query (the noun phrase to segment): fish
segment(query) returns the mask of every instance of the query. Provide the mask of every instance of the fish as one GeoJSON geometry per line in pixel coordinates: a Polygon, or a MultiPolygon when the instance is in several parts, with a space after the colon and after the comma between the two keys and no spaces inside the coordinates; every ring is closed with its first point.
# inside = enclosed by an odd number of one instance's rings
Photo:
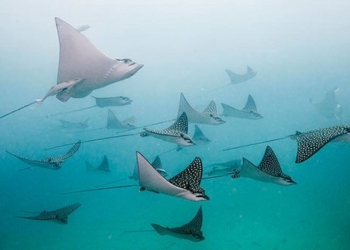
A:
{"type": "Polygon", "coordinates": [[[90,26],[88,25],[83,25],[76,27],[76,30],[80,32],[84,31],[90,28],[90,26]]]}
{"type": "Polygon", "coordinates": [[[63,82],[59,83],[51,88],[43,98],[35,100],[38,105],[41,105],[43,102],[47,97],[56,95],[63,91],[69,90],[71,88],[75,85],[80,83],[84,81],[84,79],[72,79],[74,80],[70,80],[63,82]]]}
{"type": "Polygon", "coordinates": [[[244,74],[238,74],[234,73],[231,71],[227,69],[224,71],[226,72],[230,79],[230,83],[232,84],[236,84],[244,82],[252,78],[258,73],[251,69],[251,67],[247,66],[247,72],[244,74]]]}
{"type": "Polygon", "coordinates": [[[207,107],[201,112],[199,112],[193,109],[190,105],[185,98],[183,93],[181,93],[180,98],[180,102],[178,112],[178,117],[184,112],[186,113],[188,117],[188,121],[193,123],[202,124],[219,125],[225,123],[220,117],[217,112],[216,106],[214,101],[211,101],[207,107]]]}
{"type": "Polygon", "coordinates": [[[85,129],[89,127],[88,124],[89,118],[87,118],[87,119],[81,122],[72,122],[60,119],[59,120],[61,123],[61,128],[66,129],[85,129]]]}
{"type": "Polygon", "coordinates": [[[28,219],[33,220],[45,220],[54,221],[58,222],[62,224],[67,224],[68,222],[68,216],[81,206],[83,204],[77,203],[75,203],[56,210],[50,211],[43,210],[45,211],[43,211],[39,214],[35,216],[17,216],[16,218],[28,219]]]}
{"type": "Polygon", "coordinates": [[[209,197],[205,193],[205,191],[200,185],[202,177],[203,168],[201,159],[197,156],[188,167],[177,175],[173,177],[168,180],[161,176],[140,152],[137,152],[136,154],[139,178],[140,191],[148,190],[157,193],[161,193],[172,196],[178,197],[189,200],[194,201],[200,201],[209,200],[209,197]]]}
{"type": "Polygon", "coordinates": [[[80,140],[72,146],[72,148],[67,151],[64,155],[60,156],[54,156],[39,160],[33,159],[29,159],[22,156],[17,155],[11,152],[6,150],[6,152],[24,162],[32,166],[40,167],[55,170],[57,170],[61,168],[63,162],[74,155],[78,150],[81,144],[80,140]]]}
{"type": "Polygon", "coordinates": [[[171,228],[152,223],[151,225],[157,233],[163,236],[164,235],[168,235],[183,239],[185,239],[196,242],[203,241],[205,238],[202,231],[201,232],[203,217],[202,208],[201,205],[197,213],[193,219],[188,223],[182,226],[178,227],[171,228]]]}
{"type": "Polygon", "coordinates": [[[256,104],[252,96],[250,95],[249,94],[246,104],[242,110],[239,110],[228,105],[223,103],[221,103],[223,109],[223,113],[222,115],[226,117],[232,117],[248,119],[252,119],[254,120],[263,118],[263,116],[257,112],[256,104]]]}
{"type": "Polygon", "coordinates": [[[334,119],[340,120],[342,117],[342,108],[340,104],[338,102],[336,98],[336,94],[339,90],[338,86],[337,88],[334,88],[328,92],[327,93],[324,99],[318,102],[313,102],[311,98],[309,102],[313,105],[320,114],[329,119],[334,119]]]}
{"type": "Polygon", "coordinates": [[[209,165],[208,166],[208,167],[212,166],[212,168],[208,173],[207,171],[206,175],[211,176],[220,176],[229,175],[234,173],[239,169],[242,167],[242,163],[241,159],[234,159],[236,160],[231,160],[226,162],[216,163],[209,165]]]}
{"type": "Polygon", "coordinates": [[[99,166],[96,168],[92,167],[91,164],[86,161],[85,160],[86,168],[88,171],[95,170],[103,172],[107,172],[107,173],[111,172],[110,168],[109,167],[109,163],[108,159],[105,154],[103,158],[103,159],[99,166]]]}
{"type": "Polygon", "coordinates": [[[158,139],[160,139],[169,142],[174,143],[180,146],[190,146],[194,145],[194,143],[192,139],[188,134],[188,120],[187,116],[185,112],[183,112],[171,126],[165,129],[161,130],[157,130],[146,128],[144,128],[144,132],[141,132],[140,135],[142,137],[152,136],[158,139]]]}
{"type": "Polygon", "coordinates": [[[294,138],[297,140],[297,150],[296,163],[301,163],[308,159],[312,156],[322,148],[329,142],[335,140],[344,140],[344,138],[348,138],[350,131],[350,126],[342,125],[336,125],[338,126],[333,126],[321,129],[314,130],[303,133],[297,132],[294,138]]]}
{"type": "Polygon", "coordinates": [[[72,98],[83,98],[90,94],[93,90],[102,88],[116,82],[124,80],[132,76],[144,66],[129,59],[113,59],[107,56],[101,51],[88,39],[79,31],[60,18],[56,17],[55,19],[58,35],[60,48],[59,53],[59,62],[57,84],[75,79],[84,79],[84,81],[69,88],[59,92],[56,96],[60,101],[65,102],[72,98]]]}
{"type": "Polygon", "coordinates": [[[267,146],[263,158],[258,166],[256,166],[247,159],[243,157],[243,164],[241,170],[237,170],[231,177],[234,179],[240,177],[244,177],[254,179],[263,182],[267,182],[285,186],[296,184],[289,175],[283,173],[277,158],[274,152],[270,146],[267,146]]]}
{"type": "Polygon", "coordinates": [[[108,109],[107,122],[107,128],[110,129],[122,129],[135,128],[134,124],[135,120],[135,116],[134,118],[133,116],[123,121],[119,121],[117,117],[115,115],[112,110],[108,109]]]}
{"type": "Polygon", "coordinates": [[[110,97],[98,97],[92,96],[95,100],[96,106],[97,106],[101,108],[111,106],[122,106],[131,104],[132,100],[130,98],[122,96],[110,97]]]}
{"type": "MultiPolygon", "coordinates": [[[[151,164],[154,168],[161,176],[166,177],[169,175],[167,173],[162,166],[162,164],[159,155],[157,155],[151,164]]],[[[137,180],[139,180],[138,172],[138,168],[137,163],[134,168],[132,176],[130,176],[130,179],[137,180]]]]}
{"type": "Polygon", "coordinates": [[[198,145],[205,145],[211,142],[211,140],[206,137],[198,126],[198,125],[195,124],[195,130],[194,134],[192,138],[195,144],[198,145]]]}

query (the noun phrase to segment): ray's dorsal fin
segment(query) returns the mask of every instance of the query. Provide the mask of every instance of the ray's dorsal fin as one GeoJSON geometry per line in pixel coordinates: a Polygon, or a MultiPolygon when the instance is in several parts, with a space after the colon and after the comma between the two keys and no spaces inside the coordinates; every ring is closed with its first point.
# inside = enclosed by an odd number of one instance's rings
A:
{"type": "Polygon", "coordinates": [[[296,136],[298,147],[296,159],[296,163],[300,163],[306,160],[312,156],[317,152],[329,142],[337,137],[345,134],[350,133],[350,126],[335,126],[306,132],[296,136]]]}
{"type": "Polygon", "coordinates": [[[242,110],[245,111],[250,111],[257,112],[256,104],[252,96],[250,94],[247,99],[247,100],[246,104],[242,110]]]}
{"type": "Polygon", "coordinates": [[[157,170],[158,169],[162,169],[162,165],[159,155],[157,155],[155,159],[153,161],[151,165],[157,170]]]}
{"type": "Polygon", "coordinates": [[[109,167],[109,162],[107,157],[106,156],[105,154],[101,163],[97,169],[101,171],[109,172],[111,171],[109,167]]]}
{"type": "Polygon", "coordinates": [[[264,172],[270,175],[278,177],[282,174],[282,170],[279,163],[277,158],[274,152],[270,146],[267,146],[265,152],[264,156],[261,162],[258,166],[259,169],[264,172]]]}

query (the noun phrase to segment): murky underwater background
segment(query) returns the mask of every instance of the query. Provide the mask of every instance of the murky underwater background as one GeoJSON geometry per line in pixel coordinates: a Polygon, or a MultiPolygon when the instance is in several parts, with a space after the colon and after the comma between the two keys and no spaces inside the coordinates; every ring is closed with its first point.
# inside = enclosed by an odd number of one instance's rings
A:
{"type": "MultiPolygon", "coordinates": [[[[205,170],[209,164],[245,157],[257,165],[262,158],[266,144],[227,151],[222,149],[293,134],[296,130],[306,131],[334,125],[349,124],[350,118],[349,82],[350,36],[350,4],[345,1],[222,1],[123,1],[89,1],[5,1],[0,11],[1,89],[0,115],[40,98],[56,83],[59,49],[54,17],[59,17],[74,26],[88,24],[92,27],[83,33],[107,55],[116,58],[128,58],[146,65],[131,78],[92,92],[94,96],[127,96],[133,100],[131,105],[111,108],[119,119],[136,116],[136,127],[171,119],[176,116],[181,91],[195,109],[202,110],[213,99],[221,113],[221,102],[242,109],[249,93],[255,98],[258,110],[265,118],[258,120],[242,120],[228,117],[222,126],[199,125],[203,132],[212,142],[208,145],[191,147],[167,153],[175,145],[152,138],[142,138],[137,135],[82,144],[78,152],[57,171],[35,168],[19,171],[28,166],[5,152],[5,149],[30,158],[42,158],[65,153],[70,147],[43,150],[58,145],[115,135],[116,131],[105,129],[107,108],[95,108],[75,113],[57,116],[46,116],[94,105],[94,98],[72,99],[65,104],[50,96],[41,106],[35,105],[0,120],[2,135],[0,143],[0,249],[243,249],[349,249],[350,195],[349,143],[329,143],[315,155],[303,163],[295,165],[296,143],[289,139],[269,143],[275,152],[285,173],[290,175],[298,184],[286,187],[242,178],[234,180],[228,177],[201,181],[210,201],[198,203],[151,192],[139,192],[139,187],[66,195],[61,194],[68,191],[91,188],[114,181],[113,185],[138,184],[129,178],[136,163],[135,151],[139,151],[151,161],[158,153],[170,177],[181,171],[197,156],[202,158],[205,170]],[[127,231],[152,229],[150,223],[173,227],[185,224],[192,219],[201,204],[203,208],[203,232],[206,239],[201,242],[192,242],[150,232],[132,233],[127,231]],[[24,214],[20,210],[34,211],[53,210],[79,201],[83,205],[69,216],[67,225],[42,221],[23,220],[14,217],[24,214]],[[310,103],[310,99],[321,100],[333,87],[340,87],[336,97],[343,110],[342,119],[329,119],[322,116],[310,103]],[[244,83],[218,88],[230,82],[224,69],[243,74],[248,65],[258,72],[254,78],[244,83]],[[105,154],[109,158],[112,174],[88,173],[85,169],[85,160],[97,167],[105,154]],[[82,130],[61,129],[59,119],[79,122],[89,118],[89,128],[82,130]]],[[[172,123],[164,123],[151,128],[165,128],[172,123]]],[[[195,125],[189,124],[191,136],[195,125]]]]}

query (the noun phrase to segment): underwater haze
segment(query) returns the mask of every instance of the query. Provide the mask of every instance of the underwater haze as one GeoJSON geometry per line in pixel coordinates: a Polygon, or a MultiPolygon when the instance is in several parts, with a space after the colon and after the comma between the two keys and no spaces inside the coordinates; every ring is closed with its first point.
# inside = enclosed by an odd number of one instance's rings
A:
{"type": "MultiPolygon", "coordinates": [[[[3,0],[0,8],[1,94],[0,116],[8,113],[43,97],[57,81],[60,46],[54,17],[59,17],[74,27],[89,25],[82,33],[105,54],[114,59],[129,58],[144,65],[136,74],[127,79],[93,91],[89,96],[61,102],[54,96],[49,97],[40,105],[34,104],[0,119],[2,138],[0,142],[0,250],[121,249],[218,249],[289,250],[293,249],[342,250],[350,249],[349,227],[350,223],[350,142],[331,142],[304,163],[296,164],[297,143],[290,138],[224,151],[228,148],[288,136],[298,131],[302,132],[350,123],[350,31],[350,2],[345,0],[297,1],[219,0],[215,1],[153,0],[145,1],[129,0],[15,1],[3,0]],[[258,166],[268,144],[273,149],[285,174],[290,175],[297,184],[286,186],[244,178],[233,179],[229,175],[219,178],[205,179],[200,183],[211,200],[196,202],[147,191],[141,192],[136,180],[131,179],[136,162],[136,151],[141,152],[151,163],[156,155],[160,155],[163,167],[171,177],[182,171],[198,156],[202,159],[205,174],[212,169],[212,164],[245,158],[258,166]],[[259,113],[264,118],[255,120],[222,116],[226,123],[219,125],[198,124],[202,131],[212,142],[205,145],[196,145],[177,151],[175,144],[151,137],[141,138],[142,126],[160,130],[169,127],[177,115],[181,92],[195,110],[204,110],[211,100],[215,102],[219,115],[223,112],[221,102],[241,110],[245,106],[248,95],[253,96],[259,113]],[[205,241],[195,242],[156,233],[150,223],[172,228],[187,224],[194,216],[201,204],[203,211],[203,223],[202,230],[205,241]],[[83,141],[79,150],[62,164],[59,170],[32,167],[6,152],[33,159],[64,155],[77,140],[83,141]],[[83,204],[68,217],[68,224],[22,219],[17,216],[32,216],[34,212],[51,211],[77,202],[83,204]],[[108,108],[122,121],[134,115],[136,129],[129,131],[106,129],[108,108]],[[133,101],[129,105],[100,108],[91,96],[100,97],[125,96],[133,101]],[[252,79],[232,85],[225,69],[240,74],[246,73],[248,66],[258,73],[252,79]],[[86,160],[94,167],[99,166],[105,154],[108,159],[111,172],[86,171],[86,160]],[[71,194],[62,194],[71,191],[118,185],[136,185],[132,187],[71,194]],[[61,119],[77,125],[62,128],[61,119]],[[334,93],[335,98],[328,102],[323,100],[334,93]],[[94,140],[119,135],[125,136],[108,139],[94,140]],[[80,126],[86,120],[88,127],[80,126]],[[329,108],[331,115],[324,115],[329,108]]],[[[194,134],[194,123],[189,123],[189,136],[194,134]]]]}

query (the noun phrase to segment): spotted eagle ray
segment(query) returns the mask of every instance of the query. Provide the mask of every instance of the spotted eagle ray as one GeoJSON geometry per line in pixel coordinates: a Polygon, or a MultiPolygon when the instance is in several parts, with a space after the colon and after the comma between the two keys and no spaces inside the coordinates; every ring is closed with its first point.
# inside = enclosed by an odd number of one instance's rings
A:
{"type": "Polygon", "coordinates": [[[298,133],[295,137],[297,141],[298,148],[297,150],[296,163],[300,163],[306,160],[312,156],[317,152],[329,142],[336,139],[340,139],[346,137],[350,132],[350,126],[334,126],[326,128],[311,131],[303,133],[298,133]]]}
{"type": "Polygon", "coordinates": [[[112,110],[108,109],[107,122],[107,128],[110,129],[120,129],[135,128],[134,124],[135,120],[135,117],[131,117],[123,121],[119,121],[117,117],[115,115],[112,110]]]}
{"type": "Polygon", "coordinates": [[[236,170],[241,168],[242,164],[242,163],[241,159],[234,159],[236,160],[225,161],[227,162],[216,163],[209,165],[208,166],[208,167],[212,166],[212,168],[209,172],[205,173],[209,176],[222,176],[229,175],[235,173],[236,170]]]}
{"type": "Polygon", "coordinates": [[[201,205],[197,213],[193,219],[188,223],[182,226],[178,227],[170,228],[168,227],[164,227],[157,224],[151,224],[154,229],[158,234],[163,235],[168,235],[183,239],[185,239],[197,242],[205,239],[201,230],[203,218],[202,209],[201,205]]]}
{"type": "MultiPolygon", "coordinates": [[[[158,173],[164,177],[168,177],[166,176],[168,175],[162,166],[162,164],[159,155],[157,155],[151,164],[158,173]]],[[[130,179],[137,180],[135,181],[139,180],[138,172],[138,168],[137,163],[134,168],[132,176],[130,176],[130,179]]]]}
{"type": "Polygon", "coordinates": [[[178,112],[178,117],[184,112],[187,114],[189,123],[190,122],[200,124],[204,124],[217,125],[225,123],[220,117],[217,112],[216,106],[214,102],[215,101],[211,101],[207,107],[201,112],[199,112],[193,109],[187,101],[184,96],[182,92],[180,98],[180,102],[178,112]]]}
{"type": "Polygon", "coordinates": [[[72,122],[60,119],[59,120],[61,123],[61,128],[66,129],[85,129],[89,127],[88,124],[89,118],[87,118],[87,119],[81,122],[72,122]]]}
{"type": "Polygon", "coordinates": [[[254,77],[257,73],[248,66],[247,67],[247,72],[244,74],[240,74],[234,73],[231,71],[227,69],[225,71],[229,77],[230,79],[230,84],[236,84],[244,82],[254,77]]]}
{"type": "Polygon", "coordinates": [[[264,182],[269,182],[285,186],[289,185],[296,184],[291,177],[283,173],[277,158],[271,147],[267,145],[264,156],[259,165],[255,167],[255,165],[245,158],[243,158],[243,164],[241,170],[237,170],[231,177],[233,178],[244,177],[253,179],[264,182]]]}
{"type": "Polygon", "coordinates": [[[144,128],[145,132],[141,132],[140,135],[141,137],[152,136],[158,139],[174,143],[181,146],[190,146],[194,145],[194,143],[190,136],[188,134],[188,120],[187,116],[185,112],[183,112],[173,124],[169,127],[165,129],[161,130],[155,130],[147,128],[144,128]]]}
{"type": "Polygon", "coordinates": [[[203,133],[201,129],[195,124],[195,131],[193,137],[192,137],[195,144],[198,145],[203,145],[207,144],[212,141],[206,137],[203,133]]]}
{"type": "Polygon", "coordinates": [[[74,144],[72,148],[62,156],[54,156],[46,158],[41,160],[29,159],[15,154],[8,151],[6,151],[6,152],[24,162],[32,166],[34,166],[56,170],[60,169],[62,167],[62,163],[69,158],[75,154],[79,148],[81,144],[81,143],[80,139],[78,142],[74,144]]]}
{"type": "Polygon", "coordinates": [[[111,172],[110,168],[109,167],[109,163],[108,159],[105,154],[103,158],[103,159],[99,166],[96,168],[92,167],[92,165],[86,161],[85,160],[86,168],[88,171],[95,170],[103,172],[107,172],[107,173],[111,172]]]}
{"type": "Polygon", "coordinates": [[[226,104],[222,103],[221,104],[223,108],[223,114],[221,115],[228,117],[232,117],[248,119],[254,119],[254,120],[263,118],[257,111],[256,105],[254,100],[252,96],[250,95],[249,94],[246,104],[242,110],[239,110],[230,106],[226,104]]]}
{"type": "Polygon", "coordinates": [[[17,216],[16,218],[30,219],[33,220],[45,220],[56,221],[63,224],[67,224],[68,222],[68,216],[78,208],[82,205],[80,203],[76,203],[56,210],[50,211],[43,210],[41,213],[35,216],[17,216]]]}
{"type": "Polygon", "coordinates": [[[55,19],[56,23],[60,47],[59,66],[57,83],[65,82],[74,79],[86,79],[78,84],[77,84],[66,90],[59,92],[56,96],[59,100],[64,102],[71,98],[82,98],[90,94],[93,90],[104,87],[108,85],[128,78],[132,76],[144,66],[129,59],[113,59],[107,56],[102,52],[92,43],[83,34],[61,19],[56,17],[55,19]]]}
{"type": "Polygon", "coordinates": [[[336,92],[340,89],[338,88],[334,88],[326,94],[326,97],[322,100],[318,102],[313,102],[311,98],[310,101],[317,110],[318,112],[324,116],[329,119],[335,118],[335,119],[339,120],[341,119],[342,111],[341,106],[338,102],[336,98],[336,92]]]}
{"type": "Polygon", "coordinates": [[[161,176],[140,152],[136,153],[137,158],[137,162],[139,177],[139,184],[141,188],[140,191],[146,190],[158,193],[161,193],[182,198],[193,201],[198,201],[209,200],[209,197],[205,193],[204,189],[200,187],[202,176],[203,168],[201,159],[197,156],[194,160],[187,168],[175,176],[168,180],[161,176]]]}

